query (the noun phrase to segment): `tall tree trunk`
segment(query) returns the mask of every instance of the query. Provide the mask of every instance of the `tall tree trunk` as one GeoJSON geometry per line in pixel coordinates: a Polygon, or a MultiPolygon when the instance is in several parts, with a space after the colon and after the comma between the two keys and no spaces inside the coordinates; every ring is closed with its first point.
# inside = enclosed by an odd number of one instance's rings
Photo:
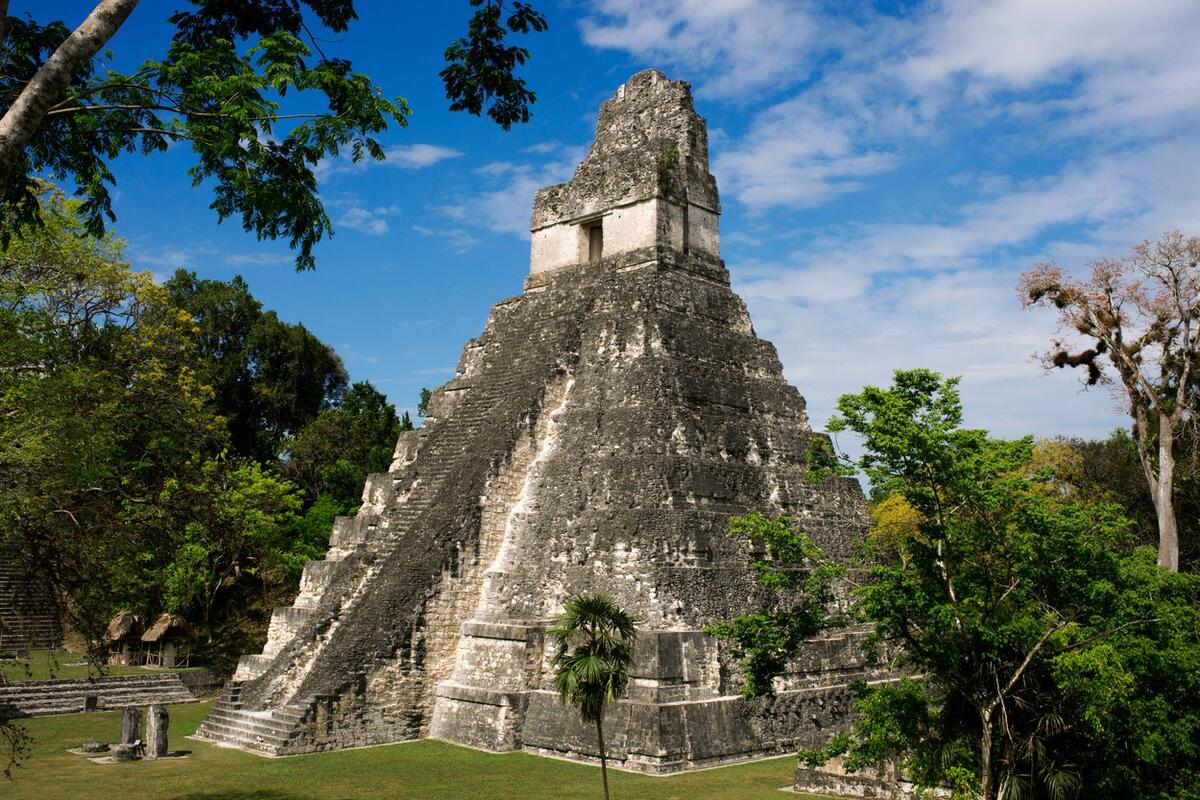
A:
{"type": "Polygon", "coordinates": [[[0,121],[0,194],[6,191],[20,153],[32,138],[48,112],[61,97],[76,75],[112,37],[137,5],[139,0],[102,0],[76,30],[68,36],[28,83],[0,121]]]}
{"type": "Polygon", "coordinates": [[[981,796],[982,800],[995,800],[996,792],[996,787],[994,783],[992,761],[993,735],[993,726],[992,717],[994,710],[994,706],[989,706],[980,710],[981,727],[980,756],[980,766],[981,796]]]}
{"type": "Polygon", "coordinates": [[[1179,565],[1179,546],[1176,515],[1173,504],[1174,449],[1175,419],[1171,416],[1161,415],[1159,426],[1159,444],[1157,485],[1151,488],[1156,490],[1153,498],[1158,520],[1159,541],[1158,550],[1159,554],[1158,565],[1178,573],[1179,565]]]}
{"type": "Polygon", "coordinates": [[[605,745],[602,726],[602,714],[596,715],[596,722],[601,769],[604,800],[609,800],[609,790],[607,777],[605,745]]]}

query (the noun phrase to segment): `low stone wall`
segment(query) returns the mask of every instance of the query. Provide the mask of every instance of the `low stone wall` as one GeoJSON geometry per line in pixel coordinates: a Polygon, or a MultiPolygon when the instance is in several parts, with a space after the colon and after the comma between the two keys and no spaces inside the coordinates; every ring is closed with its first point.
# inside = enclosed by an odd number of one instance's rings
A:
{"type": "MultiPolygon", "coordinates": [[[[773,699],[734,697],[657,704],[619,701],[606,713],[605,734],[607,757],[629,769],[658,774],[783,754],[804,747],[818,747],[848,728],[852,693],[848,686],[783,692],[773,699]]],[[[587,760],[599,758],[594,724],[584,723],[576,711],[564,710],[554,692],[530,692],[521,737],[522,750],[587,760]]]]}
{"type": "Polygon", "coordinates": [[[950,792],[940,788],[919,792],[916,784],[906,779],[891,765],[884,770],[865,768],[849,774],[842,767],[840,759],[834,759],[823,767],[814,769],[802,765],[797,768],[793,788],[795,792],[849,798],[879,798],[883,800],[924,800],[950,798],[950,792]]]}
{"type": "MultiPolygon", "coordinates": [[[[148,673],[144,675],[112,676],[90,679],[31,681],[14,683],[0,688],[0,709],[9,716],[34,716],[76,713],[92,710],[109,710],[131,705],[176,704],[195,702],[197,698],[180,678],[188,672],[172,673],[148,673]]],[[[196,678],[196,685],[203,685],[212,678],[196,678]]]]}
{"type": "Polygon", "coordinates": [[[229,677],[228,673],[222,673],[206,669],[202,670],[191,670],[181,671],[177,673],[179,680],[197,700],[210,699],[219,695],[229,677]]]}

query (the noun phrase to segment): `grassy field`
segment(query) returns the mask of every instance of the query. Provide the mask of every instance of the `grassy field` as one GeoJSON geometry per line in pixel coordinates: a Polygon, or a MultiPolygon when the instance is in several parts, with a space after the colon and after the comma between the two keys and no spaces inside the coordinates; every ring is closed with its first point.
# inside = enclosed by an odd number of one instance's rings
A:
{"type": "MultiPolygon", "coordinates": [[[[28,659],[0,661],[0,671],[9,682],[35,680],[58,679],[77,679],[95,676],[99,674],[86,663],[84,656],[63,651],[31,650],[28,659]]],[[[148,668],[135,666],[105,666],[104,675],[123,675],[168,672],[173,670],[148,668]]]]}
{"type": "MultiPolygon", "coordinates": [[[[0,795],[8,800],[118,797],[142,800],[285,800],[375,798],[558,800],[572,798],[595,800],[600,796],[600,774],[596,767],[518,753],[489,754],[428,740],[365,749],[270,759],[188,738],[212,704],[171,706],[171,749],[190,751],[188,759],[103,765],[63,751],[89,739],[112,741],[119,738],[120,719],[117,712],[37,718],[24,721],[35,740],[31,757],[15,771],[12,783],[0,782],[0,795]]],[[[660,778],[610,771],[613,800],[747,800],[803,796],[781,794],[780,789],[790,783],[795,759],[783,758],[660,778]]]]}

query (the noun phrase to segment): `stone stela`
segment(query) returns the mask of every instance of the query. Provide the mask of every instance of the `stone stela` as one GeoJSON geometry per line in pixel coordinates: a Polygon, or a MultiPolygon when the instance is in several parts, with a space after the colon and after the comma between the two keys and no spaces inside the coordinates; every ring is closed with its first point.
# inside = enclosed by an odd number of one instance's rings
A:
{"type": "Polygon", "coordinates": [[[855,479],[805,480],[807,452],[814,439],[800,393],[786,382],[774,347],[756,336],[743,302],[732,292],[719,247],[720,198],[709,169],[706,124],[695,111],[689,85],[650,69],[632,77],[601,107],[594,144],[570,182],[538,191],[531,219],[531,262],[523,293],[494,305],[482,335],[466,344],[454,378],[433,393],[424,425],[401,435],[390,472],[369,477],[357,516],[337,519],[325,559],[307,564],[294,605],[275,610],[264,651],[243,657],[225,696],[201,726],[199,736],[278,755],[433,737],[495,751],[519,749],[588,760],[596,756],[595,730],[553,693],[548,626],[570,596],[600,590],[643,620],[630,689],[605,715],[609,757],[626,768],[661,773],[770,755],[822,743],[847,725],[851,681],[879,677],[858,655],[863,630],[845,630],[807,643],[769,701],[740,698],[741,674],[727,646],[702,632],[706,625],[754,610],[764,598],[749,566],[749,544],[726,536],[729,515],[758,511],[793,514],[826,553],[843,558],[868,527],[864,499],[855,479]]]}

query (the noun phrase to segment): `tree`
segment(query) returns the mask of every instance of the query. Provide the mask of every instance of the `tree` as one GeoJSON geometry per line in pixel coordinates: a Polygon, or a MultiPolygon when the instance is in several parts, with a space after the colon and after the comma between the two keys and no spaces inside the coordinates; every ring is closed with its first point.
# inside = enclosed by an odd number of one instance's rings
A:
{"type": "MultiPolygon", "coordinates": [[[[168,20],[176,29],[166,54],[126,74],[99,69],[94,59],[138,7],[138,0],[102,0],[72,33],[65,24],[7,16],[9,0],[0,0],[0,107],[0,202],[4,210],[0,238],[39,217],[37,174],[75,182],[89,231],[98,236],[113,217],[109,185],[116,183],[108,163],[122,153],[165,151],[170,144],[187,143],[197,159],[189,171],[195,185],[211,180],[215,189],[212,206],[220,220],[239,215],[244,228],[262,238],[287,238],[295,251],[297,269],[314,268],[313,246],[333,230],[318,191],[314,168],[321,159],[348,150],[354,160],[385,158],[376,136],[393,123],[405,127],[410,110],[403,98],[390,100],[346,59],[327,56],[312,28],[342,34],[357,17],[352,0],[192,0],[192,9],[173,13],[168,20]],[[291,99],[315,96],[324,110],[291,99]]],[[[500,0],[469,0],[475,11],[465,37],[446,50],[445,88],[452,108],[478,115],[484,110],[504,128],[526,120],[535,97],[514,71],[529,58],[526,49],[503,44],[507,34],[545,31],[545,18],[526,3],[514,2],[506,19],[500,0]]]]}
{"type": "Polygon", "coordinates": [[[813,764],[844,753],[848,770],[895,760],[923,785],[949,785],[985,800],[1003,797],[1071,797],[1086,783],[1094,797],[1185,797],[1194,785],[1200,710],[1193,693],[1199,679],[1192,665],[1200,656],[1197,579],[1156,568],[1148,551],[1129,551],[1127,522],[1113,504],[1095,503],[1063,491],[1055,458],[1035,458],[1032,439],[1002,441],[963,427],[956,382],[923,370],[896,372],[893,386],[840,397],[830,431],[850,431],[862,437],[865,454],[854,464],[868,476],[878,497],[899,494],[917,515],[917,524],[897,526],[883,548],[873,536],[868,541],[868,580],[855,591],[855,612],[875,626],[873,642],[899,654],[896,664],[913,677],[860,689],[855,728],[822,751],[804,755],[813,764]]]}
{"type": "Polygon", "coordinates": [[[193,323],[185,313],[173,308],[148,273],[132,273],[123,258],[122,243],[112,237],[88,237],[78,213],[79,204],[53,192],[44,198],[43,225],[24,228],[0,254],[0,429],[0,530],[48,570],[60,595],[60,607],[83,637],[95,639],[106,623],[107,603],[86,600],[129,587],[122,578],[106,579],[138,559],[133,535],[123,527],[127,511],[153,502],[177,466],[199,453],[219,452],[226,440],[221,422],[206,410],[212,391],[197,378],[193,323]]]}
{"type": "MultiPolygon", "coordinates": [[[[1158,546],[1158,518],[1152,497],[1147,491],[1147,486],[1136,443],[1127,429],[1116,429],[1107,439],[1091,440],[1072,438],[1063,440],[1063,444],[1071,449],[1078,461],[1078,469],[1073,481],[1076,491],[1110,500],[1121,505],[1126,515],[1134,524],[1134,533],[1137,543],[1158,546]]],[[[1197,447],[1197,432],[1194,426],[1185,428],[1176,441],[1176,465],[1174,483],[1174,504],[1179,527],[1180,555],[1180,570],[1200,571],[1200,451],[1197,447]]]]}
{"type": "Polygon", "coordinates": [[[320,554],[323,543],[301,535],[293,519],[301,504],[297,491],[265,466],[230,454],[225,420],[213,409],[213,391],[203,378],[210,373],[196,324],[147,273],[133,273],[123,258],[123,244],[112,236],[90,237],[77,202],[50,191],[43,196],[42,225],[25,227],[0,252],[0,437],[0,534],[49,577],[68,623],[95,648],[111,614],[126,607],[150,616],[167,609],[178,612],[200,626],[207,652],[219,666],[226,664],[259,629],[242,615],[286,586],[293,590],[303,562],[320,554]]]}
{"type": "Polygon", "coordinates": [[[285,323],[272,311],[263,311],[261,303],[252,296],[245,281],[238,275],[228,282],[197,278],[195,273],[179,269],[165,284],[171,303],[190,314],[198,329],[198,346],[204,369],[203,379],[214,388],[213,409],[227,420],[233,448],[238,454],[262,461],[275,461],[288,439],[317,417],[321,411],[340,405],[349,378],[338,355],[302,325],[285,323]]]}
{"type": "Polygon", "coordinates": [[[327,496],[345,512],[357,504],[367,475],[388,471],[401,426],[393,405],[367,381],[352,385],[338,407],[324,410],[287,443],[281,471],[306,492],[311,499],[327,496]]]}
{"type": "Polygon", "coordinates": [[[624,694],[628,683],[637,633],[638,620],[616,606],[613,601],[603,594],[582,596],[569,600],[549,633],[557,640],[557,648],[552,664],[555,670],[554,684],[564,704],[568,703],[579,709],[585,722],[594,722],[596,726],[604,796],[608,800],[609,796],[603,728],[603,715],[605,707],[624,694]]]}
{"type": "Polygon", "coordinates": [[[1195,423],[1200,400],[1197,384],[1200,358],[1200,238],[1170,232],[1155,243],[1143,242],[1122,260],[1102,259],[1094,262],[1090,281],[1072,280],[1052,263],[1037,264],[1023,275],[1018,289],[1026,306],[1055,306],[1063,330],[1095,341],[1094,346],[1078,350],[1066,339],[1057,339],[1044,359],[1049,367],[1087,367],[1087,385],[1112,384],[1128,403],[1139,460],[1158,515],[1159,564],[1177,571],[1179,566],[1178,524],[1174,506],[1174,478],[1177,450],[1176,442],[1184,425],[1195,423]],[[1119,385],[1112,380],[1107,365],[1117,372],[1119,385]]]}

